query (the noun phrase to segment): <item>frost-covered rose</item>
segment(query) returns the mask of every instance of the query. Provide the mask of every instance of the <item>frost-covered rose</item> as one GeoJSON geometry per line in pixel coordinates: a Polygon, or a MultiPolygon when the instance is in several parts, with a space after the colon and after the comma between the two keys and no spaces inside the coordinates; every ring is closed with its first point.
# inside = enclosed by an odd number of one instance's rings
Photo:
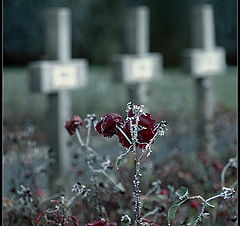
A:
{"type": "Polygon", "coordinates": [[[77,128],[83,125],[83,121],[80,116],[76,115],[72,115],[74,116],[71,116],[70,120],[69,120],[65,123],[65,127],[69,134],[72,135],[75,133],[76,129],[77,128]]]}
{"type": "MultiPolygon", "coordinates": [[[[143,114],[139,116],[139,121],[138,123],[139,129],[137,138],[138,142],[136,145],[141,149],[144,149],[146,146],[154,136],[156,132],[154,129],[154,125],[155,121],[151,116],[150,114],[143,115],[143,114]]],[[[116,133],[119,139],[119,141],[122,145],[124,147],[129,148],[131,145],[125,136],[118,130],[117,133],[116,133]]],[[[127,121],[121,126],[120,127],[129,139],[131,141],[130,122],[131,121],[127,121]]],[[[133,122],[134,123],[135,123],[134,119],[133,122]]]]}
{"type": "Polygon", "coordinates": [[[110,113],[105,115],[104,115],[98,123],[97,123],[95,128],[97,132],[105,137],[109,137],[109,138],[116,134],[116,125],[120,125],[122,123],[121,118],[123,118],[119,115],[114,113],[110,113]]]}
{"type": "Polygon", "coordinates": [[[148,113],[143,113],[139,110],[137,105],[128,105],[127,117],[125,121],[122,121],[122,117],[117,114],[111,113],[104,115],[98,123],[97,123],[95,128],[97,132],[105,137],[111,137],[116,134],[118,137],[119,141],[123,147],[128,148],[132,145],[131,128],[130,130],[131,123],[133,127],[134,125],[138,124],[137,133],[137,139],[136,146],[141,149],[144,149],[154,136],[158,132],[155,129],[155,124],[156,120],[152,118],[152,116],[148,113]],[[139,114],[138,118],[136,114],[139,114]],[[137,118],[139,119],[137,124],[137,118]]]}

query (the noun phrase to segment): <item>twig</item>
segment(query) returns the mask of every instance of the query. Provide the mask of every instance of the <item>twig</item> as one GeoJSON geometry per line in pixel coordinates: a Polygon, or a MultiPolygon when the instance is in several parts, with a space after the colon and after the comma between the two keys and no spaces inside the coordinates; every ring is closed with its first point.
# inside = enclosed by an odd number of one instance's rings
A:
{"type": "MultiPolygon", "coordinates": [[[[229,167],[235,167],[236,169],[237,159],[235,158],[230,158],[227,163],[224,167],[221,174],[221,186],[224,187],[225,185],[225,176],[226,172],[229,167]]],[[[235,184],[234,182],[233,186],[235,184]]]]}
{"type": "Polygon", "coordinates": [[[97,170],[93,170],[97,173],[101,173],[109,179],[120,191],[124,192],[125,191],[124,187],[120,186],[115,180],[115,179],[105,172],[105,170],[101,169],[97,170]]]}
{"type": "Polygon", "coordinates": [[[82,139],[78,128],[76,128],[76,134],[79,142],[81,146],[84,146],[83,140],[82,139]]]}
{"type": "Polygon", "coordinates": [[[223,191],[219,194],[214,196],[207,199],[205,203],[204,203],[200,213],[196,219],[193,224],[193,226],[196,226],[198,222],[202,220],[202,218],[208,216],[209,214],[206,215],[204,212],[208,202],[218,198],[228,199],[229,198],[235,193],[235,190],[231,188],[227,188],[223,187],[223,191]]]}
{"type": "Polygon", "coordinates": [[[151,215],[155,215],[159,210],[159,207],[156,207],[156,208],[151,211],[150,211],[144,215],[143,214],[143,218],[145,218],[151,215]]]}

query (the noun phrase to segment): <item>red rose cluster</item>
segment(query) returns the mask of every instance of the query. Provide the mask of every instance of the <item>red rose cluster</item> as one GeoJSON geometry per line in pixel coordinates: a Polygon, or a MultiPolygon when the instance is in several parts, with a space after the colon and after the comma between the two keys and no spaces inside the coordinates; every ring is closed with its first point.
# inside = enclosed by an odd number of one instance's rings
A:
{"type": "Polygon", "coordinates": [[[75,133],[77,128],[83,125],[83,120],[79,117],[81,116],[73,115],[70,119],[70,120],[65,123],[65,127],[69,134],[72,135],[75,133]]]}
{"type": "Polygon", "coordinates": [[[124,147],[128,148],[132,145],[132,141],[131,130],[134,125],[138,125],[137,131],[137,139],[136,146],[140,148],[140,149],[144,149],[157,132],[155,128],[155,121],[150,114],[146,113],[141,113],[137,115],[134,111],[134,105],[130,105],[130,109],[128,109],[127,116],[127,120],[123,121],[121,116],[117,114],[111,113],[104,115],[98,123],[97,123],[95,128],[97,132],[105,137],[112,137],[113,135],[117,135],[120,143],[124,147]],[[138,123],[136,122],[138,118],[138,123]]]}
{"type": "Polygon", "coordinates": [[[116,226],[112,224],[107,222],[107,221],[103,219],[99,219],[97,220],[92,223],[88,223],[87,226],[116,226]]]}

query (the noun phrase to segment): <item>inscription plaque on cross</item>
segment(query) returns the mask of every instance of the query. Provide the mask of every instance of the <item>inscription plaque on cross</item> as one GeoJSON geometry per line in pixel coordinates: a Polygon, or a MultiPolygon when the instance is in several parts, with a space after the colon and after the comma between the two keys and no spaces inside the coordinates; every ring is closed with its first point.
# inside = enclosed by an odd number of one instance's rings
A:
{"type": "Polygon", "coordinates": [[[214,99],[211,76],[219,75],[226,70],[226,57],[225,51],[223,48],[215,46],[215,40],[214,19],[212,6],[208,4],[202,4],[200,5],[195,5],[191,11],[191,33],[193,48],[187,49],[183,53],[183,68],[186,73],[191,74],[195,78],[196,88],[196,105],[197,127],[197,151],[202,151],[207,150],[210,154],[214,154],[214,139],[213,126],[214,104],[214,99]]]}
{"type": "Polygon", "coordinates": [[[124,42],[125,46],[124,50],[125,54],[117,54],[113,56],[112,64],[113,66],[113,72],[115,80],[118,81],[124,82],[127,86],[130,98],[130,101],[140,104],[146,105],[147,99],[148,83],[156,79],[161,78],[162,74],[162,56],[158,53],[149,53],[149,9],[145,6],[139,6],[127,10],[124,27],[124,42]]]}
{"type": "Polygon", "coordinates": [[[46,22],[46,51],[45,60],[32,62],[29,66],[30,76],[30,88],[32,92],[36,92],[46,94],[48,98],[48,114],[46,120],[48,124],[48,141],[54,157],[55,161],[51,163],[48,171],[49,175],[49,186],[50,192],[55,192],[58,187],[64,187],[68,185],[68,171],[70,168],[70,153],[67,145],[69,137],[64,127],[66,120],[68,120],[71,114],[71,99],[69,91],[70,90],[78,89],[87,85],[88,77],[88,63],[86,59],[71,59],[71,11],[67,8],[50,8],[45,11],[44,15],[46,22]]]}

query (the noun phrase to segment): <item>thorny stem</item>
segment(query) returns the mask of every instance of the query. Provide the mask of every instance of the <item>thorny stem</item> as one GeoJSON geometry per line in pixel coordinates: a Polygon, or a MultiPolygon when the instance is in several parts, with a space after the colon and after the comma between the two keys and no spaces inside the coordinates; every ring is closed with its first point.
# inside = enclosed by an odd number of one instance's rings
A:
{"type": "Polygon", "coordinates": [[[98,192],[98,188],[96,178],[96,173],[95,173],[93,168],[92,165],[93,164],[92,153],[96,154],[88,145],[84,145],[84,144],[82,140],[78,129],[76,129],[76,134],[79,142],[81,146],[86,148],[88,150],[87,153],[87,159],[90,159],[87,162],[87,164],[89,168],[93,173],[92,175],[92,179],[93,183],[95,196],[96,198],[97,206],[97,210],[99,213],[100,217],[102,217],[102,213],[101,209],[100,200],[98,192]]]}
{"type": "Polygon", "coordinates": [[[139,160],[136,155],[135,162],[135,173],[133,182],[134,186],[134,191],[135,205],[136,218],[136,222],[137,226],[140,226],[140,216],[141,218],[140,214],[141,206],[140,195],[141,191],[139,187],[140,183],[140,179],[139,181],[141,175],[140,172],[140,164],[139,160]]]}
{"type": "Polygon", "coordinates": [[[90,153],[94,154],[96,156],[100,159],[101,159],[101,156],[96,152],[89,146],[85,146],[85,147],[89,152],[90,153]]]}
{"type": "Polygon", "coordinates": [[[157,192],[158,189],[160,189],[161,180],[160,182],[159,180],[157,181],[152,184],[153,185],[153,189],[152,187],[142,198],[142,202],[143,201],[149,197],[153,192],[157,192]]]}
{"type": "Polygon", "coordinates": [[[100,201],[98,190],[97,182],[96,177],[96,173],[93,173],[92,178],[94,187],[94,191],[96,199],[97,207],[97,211],[99,212],[99,216],[102,217],[102,211],[100,201]]]}
{"type": "MultiPolygon", "coordinates": [[[[223,192],[222,192],[219,194],[209,198],[206,200],[205,201],[203,205],[200,213],[194,222],[192,226],[196,226],[198,223],[198,222],[202,220],[202,217],[204,217],[204,212],[207,205],[209,205],[208,202],[210,201],[218,198],[222,198],[226,199],[228,198],[235,193],[234,189],[228,188],[223,187],[223,192]]],[[[213,205],[212,207],[214,207],[213,205]]]]}
{"type": "Polygon", "coordinates": [[[203,196],[197,195],[197,196],[192,196],[187,198],[190,199],[201,199],[204,203],[204,204],[209,206],[213,208],[215,207],[209,203],[207,203],[209,202],[202,197],[203,196]]]}
{"type": "MultiPolygon", "coordinates": [[[[209,198],[206,200],[205,200],[200,196],[194,196],[199,198],[204,201],[205,201],[203,205],[200,213],[196,219],[193,224],[193,226],[196,226],[198,222],[202,220],[202,217],[204,217],[204,212],[207,205],[213,207],[215,206],[209,205],[209,203],[208,202],[215,199],[219,198],[223,198],[226,199],[230,197],[235,193],[234,188],[236,184],[236,182],[233,183],[230,187],[231,188],[226,188],[225,185],[225,176],[226,172],[229,167],[236,167],[236,158],[230,158],[226,165],[224,167],[221,174],[221,186],[223,191],[219,194],[209,198]]],[[[190,197],[193,198],[195,197],[190,197]]]]}
{"type": "MultiPolygon", "coordinates": [[[[207,205],[206,203],[204,204],[203,205],[201,211],[199,215],[196,219],[193,224],[193,226],[196,226],[199,221],[201,221],[202,217],[204,216],[204,212],[207,205]]],[[[221,197],[222,197],[221,194],[219,195],[217,195],[206,200],[206,202],[207,202],[214,199],[221,197]]]]}
{"type": "Polygon", "coordinates": [[[109,179],[120,191],[124,192],[126,190],[118,184],[117,183],[113,177],[112,177],[103,170],[101,169],[99,170],[93,170],[97,173],[101,173],[109,179]]]}
{"type": "Polygon", "coordinates": [[[76,132],[77,138],[81,146],[84,146],[84,143],[83,142],[78,128],[76,128],[76,132]]]}
{"type": "Polygon", "coordinates": [[[136,145],[138,132],[138,128],[139,116],[137,116],[136,121],[134,124],[130,118],[130,129],[133,147],[133,152],[135,156],[134,158],[135,160],[135,173],[133,182],[134,186],[134,190],[133,194],[135,203],[135,210],[134,208],[135,214],[136,226],[140,226],[141,222],[141,212],[140,214],[141,209],[141,205],[140,192],[141,194],[140,185],[140,175],[141,177],[140,168],[140,160],[138,157],[137,149],[136,145]]]}
{"type": "MultiPolygon", "coordinates": [[[[147,143],[146,142],[146,147],[144,151],[143,149],[141,154],[140,155],[137,151],[137,143],[139,143],[138,139],[139,125],[138,125],[140,120],[139,116],[143,113],[144,115],[142,108],[144,106],[137,105],[139,106],[135,106],[135,108],[131,109],[133,111],[134,115],[133,117],[128,117],[127,119],[129,120],[130,124],[131,142],[122,130],[118,130],[121,132],[131,145],[132,151],[134,155],[135,163],[135,173],[133,182],[134,186],[134,190],[133,195],[135,203],[135,214],[136,225],[139,226],[141,225],[141,205],[140,192],[141,194],[140,185],[140,177],[142,176],[140,172],[140,167],[141,159],[148,150],[147,157],[150,155],[151,151],[151,146],[155,139],[157,135],[164,135],[164,130],[165,124],[163,128],[161,127],[162,123],[161,123],[154,129],[157,130],[157,131],[152,139],[147,143]],[[159,127],[161,128],[162,133],[160,132],[159,127]]],[[[130,103],[126,106],[128,107],[127,112],[130,110],[132,103],[130,103]]]]}
{"type": "Polygon", "coordinates": [[[146,198],[152,194],[156,189],[156,187],[154,187],[148,191],[147,194],[142,197],[142,200],[146,199],[146,198]]]}
{"type": "Polygon", "coordinates": [[[87,135],[86,142],[86,146],[89,146],[91,134],[92,121],[91,120],[89,127],[88,125],[87,135]]]}
{"type": "Polygon", "coordinates": [[[156,208],[149,212],[144,215],[143,218],[145,218],[151,215],[155,215],[159,210],[159,207],[156,207],[156,208]]]}
{"type": "Polygon", "coordinates": [[[87,164],[89,168],[93,174],[92,173],[92,178],[94,189],[94,194],[96,198],[97,211],[99,212],[100,217],[102,217],[101,205],[100,204],[100,199],[98,191],[97,181],[96,177],[97,178],[95,171],[94,173],[94,168],[92,166],[92,157],[91,153],[88,152],[87,158],[91,159],[87,161],[87,164]]]}
{"type": "MultiPolygon", "coordinates": [[[[201,210],[198,216],[195,221],[190,225],[195,226],[202,220],[202,218],[208,215],[208,213],[204,213],[206,207],[209,206],[213,208],[216,207],[208,202],[218,198],[228,199],[229,198],[235,193],[235,190],[232,188],[221,187],[223,191],[219,194],[209,198],[205,200],[202,196],[199,195],[195,196],[191,196],[186,198],[177,204],[180,206],[181,205],[188,200],[195,199],[201,199],[203,201],[202,205],[203,205],[201,210]]],[[[169,223],[168,225],[170,225],[169,223]]]]}
{"type": "MultiPolygon", "coordinates": [[[[132,148],[128,148],[127,151],[118,156],[117,159],[119,160],[123,159],[123,157],[129,153],[131,149],[132,148]]],[[[117,168],[118,170],[118,165],[117,168]]]]}
{"type": "Polygon", "coordinates": [[[227,163],[224,167],[221,174],[221,183],[222,191],[221,193],[207,199],[206,200],[201,196],[200,195],[189,197],[186,198],[179,203],[177,204],[180,206],[182,204],[186,201],[192,199],[200,199],[203,201],[202,205],[203,205],[201,210],[198,216],[195,221],[191,224],[187,224],[190,225],[195,226],[201,221],[203,217],[205,217],[209,215],[209,213],[204,213],[206,207],[209,206],[213,208],[216,207],[208,202],[218,198],[228,199],[233,196],[235,192],[234,187],[235,187],[237,183],[237,179],[230,187],[225,187],[225,175],[228,168],[231,167],[237,168],[237,158],[230,158],[227,163]]]}
{"type": "MultiPolygon", "coordinates": [[[[135,173],[133,182],[134,186],[134,190],[133,194],[135,203],[135,207],[134,212],[135,210],[136,225],[139,226],[140,226],[141,220],[141,214],[140,216],[141,206],[140,193],[141,191],[139,187],[140,183],[140,181],[139,179],[141,175],[140,172],[140,159],[142,158],[138,158],[136,149],[137,135],[138,129],[137,131],[139,118],[137,118],[136,123],[137,124],[133,124],[131,119],[130,122],[130,129],[132,141],[131,141],[122,129],[118,126],[115,127],[123,134],[123,135],[129,143],[130,144],[132,145],[132,150],[135,156],[135,173]]],[[[125,155],[130,151],[131,147],[129,147],[129,149],[125,153],[118,157],[121,158],[125,155]]]]}

